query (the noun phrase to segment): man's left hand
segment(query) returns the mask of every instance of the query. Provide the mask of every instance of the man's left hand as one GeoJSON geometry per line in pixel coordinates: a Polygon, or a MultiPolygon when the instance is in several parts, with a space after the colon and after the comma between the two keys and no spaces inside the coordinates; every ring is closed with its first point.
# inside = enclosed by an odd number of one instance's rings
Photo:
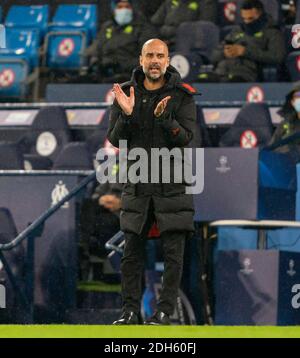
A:
{"type": "Polygon", "coordinates": [[[155,118],[156,117],[160,117],[164,112],[166,108],[168,102],[171,98],[171,96],[166,96],[168,97],[163,98],[157,105],[154,111],[155,118]]]}

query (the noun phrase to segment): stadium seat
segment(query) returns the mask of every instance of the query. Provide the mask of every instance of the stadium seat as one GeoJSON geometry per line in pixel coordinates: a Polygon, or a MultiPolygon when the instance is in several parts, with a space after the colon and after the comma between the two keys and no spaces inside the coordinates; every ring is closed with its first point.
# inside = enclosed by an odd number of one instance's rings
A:
{"type": "Polygon", "coordinates": [[[52,20],[51,27],[55,27],[62,28],[64,27],[69,28],[73,28],[82,31],[86,32],[88,41],[89,42],[96,37],[98,25],[97,14],[97,5],[87,5],[82,4],[82,5],[59,5],[52,20]]]}
{"type": "Polygon", "coordinates": [[[0,142],[0,170],[24,170],[24,159],[20,149],[19,148],[17,144],[9,142],[0,142]]]}
{"type": "Polygon", "coordinates": [[[40,156],[34,154],[30,154],[24,153],[24,166],[25,170],[29,171],[32,170],[50,170],[52,167],[53,163],[49,158],[40,156]]]}
{"type": "Polygon", "coordinates": [[[30,73],[28,64],[25,60],[13,58],[6,57],[2,59],[0,57],[0,101],[5,101],[11,99],[20,99],[25,98],[28,92],[28,84],[27,79],[30,73]]]}
{"type": "Polygon", "coordinates": [[[194,22],[185,22],[180,25],[177,31],[176,40],[176,52],[186,55],[193,53],[201,56],[205,60],[209,62],[210,60],[213,49],[219,44],[220,36],[220,32],[218,26],[211,22],[205,21],[196,21],[194,22]]]}
{"type": "Polygon", "coordinates": [[[109,123],[110,108],[108,108],[105,112],[103,118],[101,122],[95,129],[93,132],[93,134],[86,139],[86,142],[89,148],[89,150],[94,156],[100,148],[104,147],[109,123]]]}
{"type": "MultiPolygon", "coordinates": [[[[12,285],[3,264],[0,259],[0,283],[4,285],[6,289],[6,310],[1,310],[4,312],[0,316],[0,323],[5,323],[17,321],[22,322],[22,314],[19,309],[20,307],[20,302],[12,285]]],[[[3,252],[4,257],[14,275],[18,280],[19,282],[23,282],[25,256],[24,250],[22,245],[20,245],[11,250],[3,252]]],[[[10,211],[6,208],[0,206],[0,243],[5,244],[11,242],[17,235],[17,231],[15,223],[10,211]]]]}
{"type": "Polygon", "coordinates": [[[263,81],[266,82],[278,82],[279,80],[278,76],[279,68],[278,66],[274,66],[268,65],[270,66],[264,65],[262,71],[263,81]]]}
{"type": "Polygon", "coordinates": [[[198,55],[194,53],[188,54],[176,53],[172,53],[170,57],[170,63],[180,74],[182,79],[186,82],[191,83],[196,81],[202,65],[203,65],[203,61],[200,55],[198,55]]]}
{"type": "Polygon", "coordinates": [[[29,89],[29,85],[33,83],[34,85],[34,97],[37,97],[38,85],[38,78],[39,52],[38,35],[36,31],[16,29],[9,28],[6,32],[6,48],[0,48],[0,98],[18,98],[22,99],[26,97],[29,89]]]}
{"type": "Polygon", "coordinates": [[[87,56],[84,54],[86,49],[95,37],[97,32],[97,10],[96,5],[60,5],[55,14],[52,22],[49,27],[49,31],[46,36],[45,41],[45,54],[43,64],[51,69],[70,70],[78,70],[87,64],[87,56]]]}
{"type": "MultiPolygon", "coordinates": [[[[36,161],[40,157],[47,158],[53,162],[65,144],[71,140],[71,133],[69,128],[65,109],[61,107],[44,107],[39,111],[34,120],[28,134],[26,135],[24,140],[27,144],[27,153],[36,156],[36,161]]],[[[30,157],[26,157],[27,160],[30,160],[30,157]]]]}
{"type": "Polygon", "coordinates": [[[291,81],[295,82],[300,80],[300,51],[296,51],[289,54],[286,60],[286,64],[291,81]]]}
{"type": "Polygon", "coordinates": [[[263,103],[248,103],[242,107],[230,129],[220,138],[219,145],[221,147],[237,147],[248,148],[261,147],[267,145],[271,139],[273,131],[273,126],[269,110],[267,105],[263,103]]]}
{"type": "Polygon", "coordinates": [[[6,17],[5,24],[6,28],[15,28],[22,29],[33,30],[37,31],[39,42],[41,42],[47,30],[48,25],[49,11],[49,5],[33,5],[29,6],[15,5],[11,6],[6,17]]]}
{"type": "MultiPolygon", "coordinates": [[[[201,106],[199,105],[198,104],[196,108],[197,112],[197,115],[196,120],[198,127],[200,130],[200,146],[203,147],[211,147],[212,145],[211,139],[209,134],[207,126],[205,120],[203,111],[201,106]]],[[[198,142],[199,144],[198,140],[196,143],[198,142]]]]}
{"type": "Polygon", "coordinates": [[[67,144],[66,144],[58,155],[55,161],[54,161],[52,169],[55,170],[93,170],[93,163],[92,156],[88,149],[87,143],[77,142],[72,142],[67,144]]]}
{"type": "Polygon", "coordinates": [[[9,57],[24,59],[28,62],[30,69],[36,68],[39,64],[39,49],[38,36],[37,32],[30,30],[23,30],[10,28],[6,30],[6,49],[0,49],[0,58],[9,57]]]}

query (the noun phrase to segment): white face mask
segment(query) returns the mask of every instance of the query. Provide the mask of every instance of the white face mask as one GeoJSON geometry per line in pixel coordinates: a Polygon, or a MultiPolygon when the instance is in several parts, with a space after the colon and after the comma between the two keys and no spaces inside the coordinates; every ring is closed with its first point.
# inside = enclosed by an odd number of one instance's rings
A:
{"type": "Polygon", "coordinates": [[[133,13],[132,9],[122,8],[124,9],[116,9],[114,12],[114,17],[116,22],[121,26],[129,24],[132,21],[133,17],[133,13]]]}
{"type": "Polygon", "coordinates": [[[293,106],[297,113],[300,113],[300,98],[296,98],[293,103],[293,106]]]}

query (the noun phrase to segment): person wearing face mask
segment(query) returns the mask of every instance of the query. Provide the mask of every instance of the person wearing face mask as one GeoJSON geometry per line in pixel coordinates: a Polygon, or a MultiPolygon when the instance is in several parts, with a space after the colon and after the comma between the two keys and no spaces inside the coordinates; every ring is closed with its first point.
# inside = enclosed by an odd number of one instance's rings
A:
{"type": "MultiPolygon", "coordinates": [[[[276,129],[271,139],[270,146],[296,133],[300,133],[300,82],[296,82],[292,90],[287,94],[284,105],[282,107],[277,113],[283,118],[283,120],[276,129]]],[[[300,161],[300,143],[292,142],[286,145],[278,147],[277,151],[283,153],[289,153],[296,163],[300,161]]]]}
{"type": "Polygon", "coordinates": [[[286,53],[284,37],[280,30],[275,26],[271,17],[265,13],[263,5],[260,0],[245,0],[242,4],[240,12],[242,20],[242,24],[233,29],[225,38],[224,40],[212,54],[212,61],[215,66],[215,69],[212,75],[205,73],[199,75],[199,81],[242,82],[253,82],[263,80],[262,72],[263,66],[268,65],[278,66],[284,61],[286,53]]]}
{"type": "Polygon", "coordinates": [[[91,55],[94,68],[97,68],[97,74],[99,82],[109,82],[124,81],[132,71],[137,64],[136,53],[139,52],[144,42],[156,35],[156,32],[151,25],[144,21],[134,9],[131,0],[113,0],[111,3],[112,18],[104,23],[96,39],[87,52],[91,55]]]}

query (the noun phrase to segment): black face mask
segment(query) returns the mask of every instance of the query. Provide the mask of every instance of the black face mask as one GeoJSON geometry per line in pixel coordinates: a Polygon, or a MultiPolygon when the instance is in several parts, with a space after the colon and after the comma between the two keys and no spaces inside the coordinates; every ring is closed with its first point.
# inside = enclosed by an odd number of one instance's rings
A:
{"type": "Polygon", "coordinates": [[[250,35],[250,36],[255,34],[263,29],[267,21],[267,16],[264,14],[262,14],[259,18],[255,20],[248,24],[243,23],[242,26],[242,27],[246,34],[250,35]]]}

